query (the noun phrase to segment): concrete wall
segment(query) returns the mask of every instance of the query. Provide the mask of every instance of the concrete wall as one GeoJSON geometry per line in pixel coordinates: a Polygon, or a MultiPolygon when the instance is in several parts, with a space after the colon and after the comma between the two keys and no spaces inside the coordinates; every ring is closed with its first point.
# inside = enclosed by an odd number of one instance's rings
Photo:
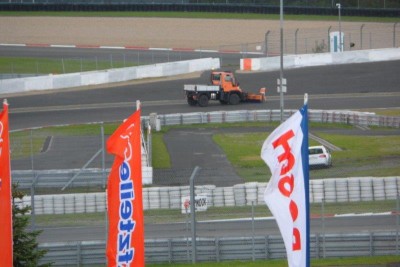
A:
{"type": "MultiPolygon", "coordinates": [[[[284,68],[288,69],[304,67],[328,65],[341,64],[362,63],[393,60],[400,60],[400,48],[391,48],[387,49],[365,50],[351,51],[347,51],[340,53],[321,53],[297,55],[290,55],[284,56],[284,68]]],[[[240,69],[247,71],[274,71],[280,69],[280,56],[277,57],[251,58],[240,59],[240,69]]]]}
{"type": "Polygon", "coordinates": [[[66,88],[94,85],[113,83],[146,78],[161,77],[170,76],[194,72],[220,68],[220,62],[219,58],[203,58],[192,60],[155,64],[150,65],[113,69],[98,71],[42,76],[0,80],[0,93],[17,93],[38,90],[46,90],[66,88]]]}

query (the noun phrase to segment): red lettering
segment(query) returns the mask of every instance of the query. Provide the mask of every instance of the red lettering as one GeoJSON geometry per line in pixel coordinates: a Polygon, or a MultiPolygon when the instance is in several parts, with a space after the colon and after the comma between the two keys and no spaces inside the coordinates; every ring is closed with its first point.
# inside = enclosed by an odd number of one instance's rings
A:
{"type": "MultiPolygon", "coordinates": [[[[282,195],[289,198],[293,192],[294,188],[294,181],[295,177],[291,174],[288,174],[292,169],[295,163],[295,158],[291,151],[288,141],[295,135],[293,131],[289,130],[278,138],[272,144],[275,150],[278,146],[282,146],[284,152],[278,156],[279,164],[283,162],[280,173],[281,177],[278,183],[279,190],[282,195]]],[[[292,245],[292,250],[295,251],[301,250],[301,235],[299,229],[295,227],[293,228],[292,245]]],[[[299,213],[297,203],[290,199],[289,209],[293,222],[297,220],[299,213]]]]}
{"type": "Polygon", "coordinates": [[[293,242],[292,247],[293,251],[301,250],[301,241],[300,232],[297,228],[293,228],[293,242]]]}
{"type": "Polygon", "coordinates": [[[278,186],[279,190],[284,196],[288,197],[292,194],[294,186],[294,178],[292,174],[290,176],[286,176],[281,178],[279,181],[278,186]]]}
{"type": "Polygon", "coordinates": [[[289,206],[289,208],[293,222],[296,221],[296,220],[298,216],[298,208],[296,203],[292,200],[291,199],[289,206]]]}
{"type": "Polygon", "coordinates": [[[280,155],[278,157],[279,164],[280,163],[284,161],[287,161],[285,165],[282,166],[280,175],[283,175],[287,173],[291,170],[294,165],[295,161],[295,159],[292,153],[291,152],[290,147],[288,141],[294,136],[294,132],[291,130],[289,130],[272,143],[273,147],[275,148],[282,145],[284,152],[280,155]]]}

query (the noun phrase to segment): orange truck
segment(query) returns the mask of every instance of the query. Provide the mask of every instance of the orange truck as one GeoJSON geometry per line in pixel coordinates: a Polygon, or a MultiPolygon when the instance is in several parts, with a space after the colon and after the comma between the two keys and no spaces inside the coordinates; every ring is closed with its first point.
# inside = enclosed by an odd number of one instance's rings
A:
{"type": "Polygon", "coordinates": [[[222,104],[227,104],[236,105],[242,102],[265,102],[266,100],[265,94],[266,90],[265,88],[261,88],[258,94],[244,92],[239,86],[239,83],[237,82],[233,72],[225,71],[213,71],[211,74],[211,85],[207,85],[195,84],[184,85],[184,89],[186,96],[188,104],[192,106],[198,105],[201,107],[207,107],[210,100],[218,100],[222,104]]]}

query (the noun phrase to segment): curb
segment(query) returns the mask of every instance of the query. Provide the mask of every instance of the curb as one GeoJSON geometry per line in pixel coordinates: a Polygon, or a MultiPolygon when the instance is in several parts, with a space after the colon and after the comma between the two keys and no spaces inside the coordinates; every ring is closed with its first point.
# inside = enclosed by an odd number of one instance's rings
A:
{"type": "Polygon", "coordinates": [[[45,47],[52,48],[63,48],[98,49],[106,49],[125,50],[129,50],[152,51],[160,51],[183,52],[187,52],[210,53],[235,54],[261,55],[265,55],[261,52],[243,52],[236,50],[219,50],[197,49],[180,47],[174,48],[147,47],[143,46],[114,46],[92,45],[80,45],[46,44],[36,43],[18,44],[0,43],[0,46],[9,47],[36,47],[47,48],[45,47]]]}

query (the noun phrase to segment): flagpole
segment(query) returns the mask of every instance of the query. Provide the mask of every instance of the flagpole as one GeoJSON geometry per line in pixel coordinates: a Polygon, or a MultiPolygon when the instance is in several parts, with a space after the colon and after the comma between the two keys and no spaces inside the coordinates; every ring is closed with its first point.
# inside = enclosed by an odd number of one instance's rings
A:
{"type": "Polygon", "coordinates": [[[308,126],[308,93],[304,93],[304,106],[305,110],[304,115],[304,124],[305,146],[304,150],[306,154],[303,154],[305,161],[303,161],[307,166],[303,169],[308,173],[304,173],[304,179],[305,177],[304,186],[305,190],[306,210],[306,237],[307,241],[306,242],[307,246],[306,251],[306,267],[310,267],[310,209],[309,204],[310,206],[309,197],[309,169],[308,164],[309,166],[308,157],[308,131],[309,133],[308,126]]]}
{"type": "Polygon", "coordinates": [[[282,123],[284,119],[284,105],[283,86],[283,40],[284,42],[283,33],[283,0],[280,0],[280,83],[279,87],[280,91],[280,122],[282,123]]]}

